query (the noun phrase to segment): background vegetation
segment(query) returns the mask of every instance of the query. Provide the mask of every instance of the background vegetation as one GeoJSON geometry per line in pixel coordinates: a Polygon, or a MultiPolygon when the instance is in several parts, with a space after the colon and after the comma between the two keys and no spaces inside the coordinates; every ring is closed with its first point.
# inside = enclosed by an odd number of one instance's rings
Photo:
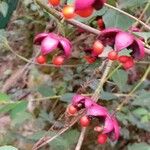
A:
{"type": "MultiPolygon", "coordinates": [[[[0,0],[0,85],[1,89],[0,96],[0,146],[0,150],[14,150],[18,149],[25,150],[30,150],[37,141],[42,137],[47,134],[51,136],[55,135],[67,123],[65,118],[60,119],[71,99],[72,95],[80,89],[80,92],[84,94],[90,94],[94,92],[97,87],[104,70],[99,70],[101,65],[106,61],[103,58],[96,61],[96,63],[90,65],[83,59],[84,53],[83,49],[91,45],[97,36],[87,32],[77,32],[77,28],[67,24],[64,22],[60,22],[50,14],[46,13],[33,0],[0,0]],[[33,45],[33,39],[35,34],[43,31],[56,32],[60,32],[71,40],[73,44],[73,52],[71,60],[63,67],[57,68],[52,65],[38,65],[30,62],[38,54],[39,48],[33,45]],[[47,131],[54,124],[53,130],[47,131]],[[5,145],[13,145],[11,146],[4,146],[5,145]]],[[[86,133],[82,148],[84,150],[95,150],[100,149],[111,150],[150,150],[150,76],[148,70],[150,63],[148,54],[147,53],[145,59],[139,62],[137,62],[132,72],[119,68],[116,62],[111,66],[109,77],[104,86],[101,95],[99,95],[100,103],[107,107],[111,111],[115,109],[124,99],[129,98],[129,103],[121,111],[116,114],[121,126],[121,136],[118,142],[114,143],[110,142],[102,146],[98,145],[96,141],[95,133],[90,130],[86,133]],[[128,94],[139,82],[140,84],[130,96],[128,94]],[[113,74],[112,72],[117,66],[118,68],[113,74]]],[[[80,21],[97,29],[95,18],[102,15],[106,27],[119,27],[126,30],[134,24],[135,20],[113,9],[106,7],[96,13],[88,19],[76,18],[80,21]]],[[[143,12],[143,15],[140,19],[150,25],[150,0],[109,0],[108,4],[112,5],[129,13],[138,18],[143,12]]],[[[62,150],[69,150],[74,149],[80,134],[80,125],[77,123],[65,133],[57,138],[41,149],[62,150]]],[[[143,31],[138,34],[145,39],[147,46],[150,46],[150,32],[139,23],[137,26],[143,31]]],[[[72,2],[68,0],[68,3],[72,2]]]]}

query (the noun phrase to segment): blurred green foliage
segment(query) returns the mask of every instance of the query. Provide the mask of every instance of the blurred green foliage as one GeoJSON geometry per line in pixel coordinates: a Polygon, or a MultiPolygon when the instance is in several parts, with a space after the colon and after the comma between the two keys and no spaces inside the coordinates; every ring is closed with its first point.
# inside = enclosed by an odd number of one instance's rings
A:
{"type": "Polygon", "coordinates": [[[9,21],[12,15],[14,10],[15,10],[17,6],[18,0],[7,0],[3,1],[0,1],[0,29],[5,28],[9,21]]]}

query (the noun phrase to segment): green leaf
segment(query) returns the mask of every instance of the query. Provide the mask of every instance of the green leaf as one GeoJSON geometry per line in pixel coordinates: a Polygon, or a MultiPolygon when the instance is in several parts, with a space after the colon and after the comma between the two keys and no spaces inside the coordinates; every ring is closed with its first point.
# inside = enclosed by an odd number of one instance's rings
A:
{"type": "Polygon", "coordinates": [[[132,7],[136,8],[141,6],[145,4],[145,3],[149,1],[147,0],[119,0],[120,5],[119,6],[120,9],[131,7],[132,7]]]}
{"type": "Polygon", "coordinates": [[[37,141],[38,140],[44,136],[45,134],[46,136],[47,131],[41,130],[43,131],[39,131],[27,137],[29,140],[37,141]]]}
{"type": "Polygon", "coordinates": [[[113,94],[109,92],[102,91],[100,97],[102,100],[111,100],[118,99],[116,98],[118,97],[113,94]]]}
{"type": "MultiPolygon", "coordinates": [[[[5,28],[9,21],[11,16],[12,16],[13,12],[16,8],[17,4],[19,0],[2,0],[6,2],[4,3],[8,3],[7,4],[8,5],[4,7],[6,8],[4,9],[3,7],[2,9],[4,16],[4,18],[1,14],[0,17],[0,29],[3,28],[5,28]],[[7,9],[7,13],[6,11],[7,9]]],[[[4,4],[2,5],[7,5],[6,4],[4,4]]],[[[0,9],[1,11],[1,7],[0,9]]]]}
{"type": "Polygon", "coordinates": [[[50,144],[52,147],[52,149],[56,150],[60,149],[58,150],[68,150],[69,149],[70,150],[72,147],[77,141],[76,140],[79,136],[79,132],[76,130],[72,130],[68,132],[63,135],[64,136],[59,137],[55,140],[50,143],[50,144]]]}
{"type": "Polygon", "coordinates": [[[128,150],[150,150],[150,145],[149,145],[146,143],[135,143],[133,144],[128,146],[128,150]]]}
{"type": "Polygon", "coordinates": [[[12,109],[11,114],[12,119],[17,117],[17,114],[20,113],[25,112],[27,108],[27,101],[22,101],[19,103],[12,109]]]}
{"type": "Polygon", "coordinates": [[[55,95],[54,90],[53,92],[52,86],[44,84],[40,86],[39,86],[37,90],[38,90],[39,93],[43,96],[47,97],[55,95]]]}
{"type": "Polygon", "coordinates": [[[6,2],[2,1],[1,3],[0,1],[0,11],[3,16],[6,17],[8,9],[8,4],[6,2]]]}
{"type": "Polygon", "coordinates": [[[150,32],[134,32],[134,34],[145,39],[145,41],[149,40],[147,39],[150,38],[150,32]]]}
{"type": "Polygon", "coordinates": [[[135,126],[136,124],[137,127],[146,131],[149,131],[150,133],[150,123],[149,122],[145,123],[142,122],[141,119],[130,113],[128,114],[128,118],[127,118],[130,123],[135,126]]]}
{"type": "Polygon", "coordinates": [[[132,56],[129,54],[133,51],[129,49],[124,49],[119,52],[119,56],[125,55],[126,56],[132,56]]]}
{"type": "Polygon", "coordinates": [[[127,30],[135,21],[127,16],[120,13],[120,12],[110,9],[104,14],[103,18],[105,23],[106,28],[107,27],[116,27],[121,28],[125,30],[127,30]]]}
{"type": "Polygon", "coordinates": [[[17,115],[13,118],[12,123],[12,125],[15,126],[23,123],[27,120],[32,118],[32,115],[30,113],[22,111],[23,112],[17,113],[17,115]]]}
{"type": "Polygon", "coordinates": [[[27,139],[35,141],[39,140],[41,138],[46,135],[48,136],[52,136],[56,135],[56,133],[51,131],[48,131],[42,130],[40,131],[36,131],[38,132],[31,134],[33,135],[28,136],[27,139]]]}
{"type": "Polygon", "coordinates": [[[46,111],[42,110],[41,111],[39,115],[43,120],[44,121],[46,121],[51,122],[54,118],[53,113],[52,111],[49,115],[46,111]]]}
{"type": "Polygon", "coordinates": [[[118,112],[117,115],[118,120],[122,122],[123,124],[127,126],[128,123],[127,119],[128,119],[127,115],[123,114],[125,113],[118,112]]]}
{"type": "Polygon", "coordinates": [[[10,98],[7,94],[3,93],[0,92],[0,103],[7,102],[11,101],[10,100],[10,98]]]}
{"type": "Polygon", "coordinates": [[[139,106],[144,106],[148,108],[150,108],[150,92],[142,90],[142,91],[139,92],[137,97],[132,103],[132,105],[139,106]]]}
{"type": "Polygon", "coordinates": [[[60,99],[61,101],[65,102],[70,103],[71,100],[74,94],[72,93],[67,93],[63,95],[60,99]]]}
{"type": "Polygon", "coordinates": [[[133,114],[140,116],[145,115],[149,113],[147,109],[143,108],[139,108],[135,109],[133,112],[132,110],[133,114]]]}
{"type": "Polygon", "coordinates": [[[18,150],[18,149],[12,146],[2,146],[1,148],[0,146],[0,150],[18,150]]]}
{"type": "Polygon", "coordinates": [[[118,69],[120,70],[118,70],[112,75],[112,79],[116,84],[122,92],[126,92],[127,90],[127,84],[128,76],[126,71],[122,70],[118,69]]]}
{"type": "Polygon", "coordinates": [[[13,104],[8,104],[4,106],[0,107],[0,113],[6,113],[12,110],[17,104],[18,103],[11,103],[13,104]]]}
{"type": "Polygon", "coordinates": [[[148,123],[150,120],[150,119],[149,115],[146,115],[142,117],[141,120],[142,123],[148,123]]]}
{"type": "Polygon", "coordinates": [[[79,131],[75,130],[70,130],[72,131],[67,132],[63,135],[64,139],[66,139],[68,142],[70,146],[71,146],[77,142],[76,139],[78,139],[79,135],[80,135],[79,131]]]}
{"type": "Polygon", "coordinates": [[[50,143],[50,147],[51,146],[53,150],[65,150],[69,149],[69,146],[67,140],[66,140],[62,137],[58,136],[60,137],[58,137],[50,143]]]}
{"type": "Polygon", "coordinates": [[[15,114],[21,112],[19,111],[24,111],[25,110],[27,106],[27,102],[25,101],[17,102],[19,101],[13,103],[7,104],[5,105],[0,107],[0,113],[6,113],[12,111],[11,113],[12,117],[15,117],[15,114]]]}

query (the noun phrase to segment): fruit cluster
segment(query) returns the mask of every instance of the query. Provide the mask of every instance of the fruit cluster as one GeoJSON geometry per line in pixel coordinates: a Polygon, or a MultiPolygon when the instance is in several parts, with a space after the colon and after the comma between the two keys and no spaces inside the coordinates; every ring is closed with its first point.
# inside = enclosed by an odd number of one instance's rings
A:
{"type": "Polygon", "coordinates": [[[86,112],[86,115],[82,117],[81,116],[80,123],[82,127],[87,127],[93,119],[97,118],[97,119],[101,121],[102,125],[99,125],[94,128],[94,132],[95,131],[99,133],[98,138],[98,140],[97,140],[99,144],[105,144],[108,136],[114,141],[118,140],[119,136],[119,126],[117,121],[113,114],[112,116],[106,108],[96,103],[89,97],[84,96],[75,94],[77,95],[75,95],[73,96],[71,104],[68,108],[67,111],[69,114],[70,115],[74,115],[78,111],[81,109],[85,108],[86,112]]]}
{"type": "Polygon", "coordinates": [[[87,62],[91,64],[91,63],[95,62],[98,57],[100,57],[100,53],[101,55],[104,50],[104,47],[108,45],[109,46],[110,46],[115,50],[110,51],[108,54],[108,59],[114,61],[114,60],[118,60],[123,66],[125,69],[129,69],[133,67],[134,65],[134,59],[136,59],[138,60],[144,57],[145,53],[144,50],[144,46],[141,40],[131,34],[132,33],[126,32],[118,28],[108,28],[103,30],[102,30],[98,38],[99,39],[95,41],[92,48],[91,49],[87,49],[85,50],[86,54],[85,58],[87,62]],[[132,56],[128,56],[124,55],[119,56],[119,52],[123,50],[126,49],[132,50],[131,55],[132,56]]]}
{"type": "Polygon", "coordinates": [[[72,48],[71,42],[67,39],[61,36],[56,35],[58,34],[50,33],[41,33],[36,36],[35,35],[34,42],[35,44],[40,45],[41,45],[41,54],[38,58],[37,56],[37,61],[39,64],[43,64],[46,63],[46,56],[50,53],[57,49],[61,50],[60,51],[56,51],[60,53],[55,57],[53,57],[52,62],[53,64],[57,66],[61,66],[64,62],[66,58],[67,59],[69,58],[71,54],[72,48]]]}
{"type": "MultiPolygon", "coordinates": [[[[98,27],[101,31],[99,36],[97,40],[94,42],[93,47],[89,49],[85,49],[86,54],[84,57],[86,61],[90,64],[94,63],[100,56],[103,53],[104,49],[107,45],[112,47],[113,50],[109,52],[107,56],[109,60],[117,60],[123,65],[124,69],[129,69],[133,67],[134,65],[134,59],[139,59],[143,58],[145,54],[144,51],[144,46],[141,40],[134,36],[134,35],[130,33],[134,31],[136,32],[140,31],[135,28],[129,29],[130,32],[126,32],[121,29],[117,28],[106,28],[105,30],[105,25],[101,16],[98,16],[98,18],[96,18],[98,27]],[[126,49],[132,50],[131,55],[132,56],[121,55],[120,57],[119,52],[125,49],[126,49]]],[[[65,63],[63,62],[70,57],[72,48],[71,43],[69,40],[61,36],[59,36],[53,33],[41,33],[36,36],[34,40],[34,44],[41,45],[41,55],[37,58],[37,62],[41,64],[44,64],[47,60],[46,56],[50,53],[56,49],[61,49],[60,53],[55,57],[53,57],[52,62],[55,66],[60,66],[65,63]]],[[[82,17],[87,17],[91,15],[94,9],[97,10],[101,9],[106,1],[107,0],[88,0],[84,1],[78,0],[74,0],[74,2],[72,6],[68,5],[63,8],[62,13],[64,17],[64,18],[69,19],[73,18],[76,14],[80,15],[82,17]]],[[[54,5],[52,6],[57,6],[60,4],[60,0],[49,0],[49,4],[54,5]]]]}
{"type": "MultiPolygon", "coordinates": [[[[90,64],[94,63],[97,60],[104,50],[104,45],[100,42],[102,41],[97,40],[93,45],[92,49],[86,49],[85,51],[86,55],[84,57],[86,61],[90,64]]],[[[113,50],[109,52],[107,57],[109,58],[107,59],[114,61],[116,60],[120,62],[126,70],[132,68],[134,65],[134,61],[132,57],[130,56],[123,55],[119,56],[118,52],[114,50],[113,50]]]]}
{"type": "MultiPolygon", "coordinates": [[[[112,47],[115,50],[110,51],[108,54],[108,59],[113,61],[116,60],[120,62],[123,66],[125,69],[129,69],[133,67],[134,65],[134,59],[138,60],[144,57],[145,53],[144,50],[144,46],[141,40],[134,36],[130,33],[122,30],[118,28],[109,28],[102,30],[98,38],[90,49],[85,49],[85,51],[86,55],[84,57],[89,64],[91,64],[95,62],[100,56],[103,52],[104,51],[104,47],[108,45],[112,47]],[[132,50],[131,55],[132,56],[121,55],[120,57],[119,52],[125,49],[125,48],[131,50],[132,50]]],[[[68,59],[71,55],[72,47],[71,42],[67,39],[54,33],[41,33],[34,37],[34,43],[38,45],[41,45],[41,55],[37,58],[37,62],[43,65],[46,61],[46,56],[50,53],[57,49],[59,49],[57,56],[53,57],[52,62],[53,64],[57,66],[61,66],[67,58],[68,59]]]]}
{"type": "MultiPolygon", "coordinates": [[[[143,58],[145,54],[144,51],[144,46],[141,40],[135,37],[131,34],[127,32],[122,31],[121,29],[115,28],[108,28],[104,30],[103,30],[98,38],[90,49],[85,49],[85,51],[86,55],[84,57],[89,64],[91,64],[95,62],[100,56],[103,52],[104,51],[104,47],[108,45],[115,49],[115,50],[110,51],[108,54],[108,59],[113,61],[117,60],[122,64],[125,69],[129,69],[133,67],[134,65],[134,59],[139,59],[143,58]],[[123,48],[132,49],[131,56],[129,56],[123,55],[119,56],[118,52],[125,49],[123,48]]],[[[69,58],[71,56],[72,48],[71,42],[67,39],[54,33],[41,33],[34,37],[34,43],[38,45],[41,45],[41,55],[37,57],[37,61],[39,64],[43,64],[47,62],[46,57],[49,53],[51,53],[55,50],[59,49],[60,50],[55,52],[57,52],[57,56],[53,57],[52,62],[54,65],[59,66],[63,65],[65,60],[69,58]]]]}
{"type": "MultiPolygon", "coordinates": [[[[77,15],[79,15],[81,17],[87,17],[91,16],[95,8],[95,10],[97,10],[101,9],[106,1],[107,0],[89,0],[83,1],[79,0],[75,0],[73,5],[67,5],[62,9],[62,13],[65,19],[71,19],[75,17],[77,15]]],[[[60,4],[60,0],[49,0],[49,3],[54,6],[58,6],[60,4]]]]}
{"type": "Polygon", "coordinates": [[[101,31],[101,32],[98,38],[103,44],[104,46],[108,45],[112,47],[118,52],[125,49],[125,48],[127,49],[131,49],[132,51],[131,56],[136,59],[140,59],[144,57],[145,53],[144,50],[144,46],[141,40],[142,39],[139,39],[129,32],[126,32],[121,29],[117,28],[108,28],[106,29],[101,31]]]}

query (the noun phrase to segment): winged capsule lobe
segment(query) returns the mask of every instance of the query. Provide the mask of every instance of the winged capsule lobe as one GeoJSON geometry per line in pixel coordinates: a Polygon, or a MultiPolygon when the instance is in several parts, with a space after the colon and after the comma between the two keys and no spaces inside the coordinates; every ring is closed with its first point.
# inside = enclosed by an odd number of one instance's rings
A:
{"type": "Polygon", "coordinates": [[[57,39],[50,37],[52,36],[48,36],[42,41],[41,46],[41,51],[43,55],[45,55],[53,51],[57,48],[59,41],[57,39]]]}
{"type": "Polygon", "coordinates": [[[117,141],[119,139],[120,131],[118,123],[115,117],[113,116],[108,115],[105,120],[104,128],[102,133],[106,134],[110,134],[111,135],[111,139],[114,141],[117,141]]]}
{"type": "Polygon", "coordinates": [[[75,0],[74,6],[75,4],[75,10],[81,10],[91,7],[92,5],[95,1],[96,0],[75,0]]]}
{"type": "Polygon", "coordinates": [[[61,45],[61,47],[62,47],[66,57],[70,57],[72,51],[72,47],[71,43],[68,39],[61,37],[59,40],[59,41],[61,45]]]}
{"type": "Polygon", "coordinates": [[[36,35],[34,39],[34,44],[40,45],[44,38],[46,38],[48,35],[48,33],[40,33],[36,35]]]}
{"type": "Polygon", "coordinates": [[[103,133],[107,133],[111,132],[114,128],[113,121],[110,116],[107,116],[105,120],[104,126],[103,133]]]}
{"type": "Polygon", "coordinates": [[[124,31],[118,28],[108,28],[103,30],[102,30],[98,38],[104,45],[110,45],[110,46],[114,45],[115,41],[115,38],[118,33],[124,31]]]}
{"type": "Polygon", "coordinates": [[[120,130],[119,125],[115,117],[112,117],[113,124],[114,128],[114,133],[113,140],[117,141],[119,138],[120,134],[120,130]]]}
{"type": "Polygon", "coordinates": [[[52,38],[59,40],[60,36],[54,33],[49,33],[48,35],[52,38]]]}
{"type": "Polygon", "coordinates": [[[106,108],[98,105],[94,105],[96,106],[93,106],[89,108],[88,107],[87,114],[89,116],[97,117],[102,116],[107,116],[108,112],[106,108]]]}
{"type": "Polygon", "coordinates": [[[88,108],[92,106],[95,106],[96,104],[92,99],[87,97],[86,99],[85,97],[85,103],[84,101],[85,108],[88,108]]]}
{"type": "Polygon", "coordinates": [[[90,7],[93,7],[97,10],[101,9],[106,1],[107,0],[88,0],[84,1],[86,0],[83,1],[79,0],[75,0],[75,6],[76,10],[81,10],[82,8],[82,10],[86,9],[90,7]]]}
{"type": "Polygon", "coordinates": [[[125,48],[126,48],[132,44],[134,40],[134,36],[129,33],[125,32],[120,32],[116,35],[115,42],[115,47],[117,51],[119,51],[125,48]]]}
{"type": "Polygon", "coordinates": [[[122,30],[118,28],[108,28],[103,30],[102,30],[99,36],[106,37],[111,37],[114,36],[112,37],[116,36],[116,34],[123,31],[124,30],[122,30]]]}
{"type": "Polygon", "coordinates": [[[85,101],[85,97],[81,95],[77,94],[75,94],[72,99],[72,101],[71,101],[74,106],[76,106],[83,101],[85,101]]]}
{"type": "Polygon", "coordinates": [[[133,50],[131,54],[135,59],[142,59],[145,55],[144,45],[141,40],[140,40],[136,38],[135,39],[131,46],[129,47],[133,50]]]}

